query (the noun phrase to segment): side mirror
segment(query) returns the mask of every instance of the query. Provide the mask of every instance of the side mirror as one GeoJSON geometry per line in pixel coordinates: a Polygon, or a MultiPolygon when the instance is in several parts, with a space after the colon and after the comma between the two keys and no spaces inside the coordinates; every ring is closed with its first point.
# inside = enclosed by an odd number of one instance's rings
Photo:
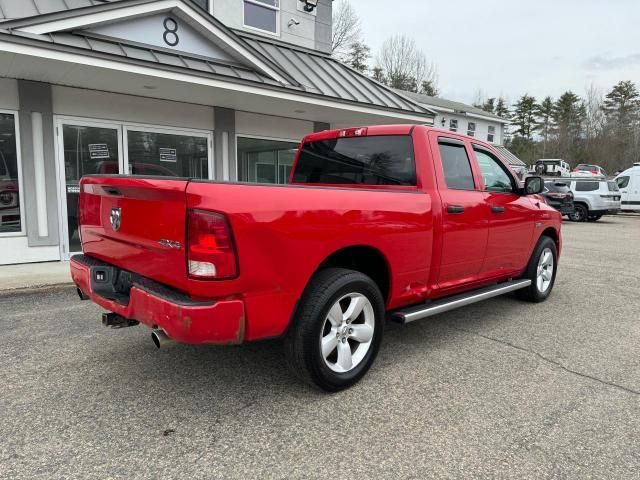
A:
{"type": "Polygon", "coordinates": [[[544,189],[544,181],[542,177],[536,176],[530,176],[525,179],[524,194],[527,195],[532,195],[541,193],[544,189]]]}

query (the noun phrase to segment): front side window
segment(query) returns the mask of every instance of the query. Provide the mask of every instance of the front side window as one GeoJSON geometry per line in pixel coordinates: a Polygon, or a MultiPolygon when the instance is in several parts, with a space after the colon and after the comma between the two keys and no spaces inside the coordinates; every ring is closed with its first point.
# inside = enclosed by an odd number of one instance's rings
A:
{"type": "Polygon", "coordinates": [[[279,32],[279,16],[280,4],[279,0],[243,0],[244,6],[244,26],[253,28],[276,34],[279,32]]]}
{"type": "Polygon", "coordinates": [[[128,130],[127,135],[127,145],[129,161],[129,173],[135,175],[170,176],[204,179],[208,178],[208,138],[196,136],[128,130]]]}
{"type": "Polygon", "coordinates": [[[616,182],[619,188],[627,188],[629,184],[630,178],[630,176],[624,176],[616,179],[616,182]]]}
{"type": "Polygon", "coordinates": [[[238,180],[244,182],[278,184],[288,184],[295,157],[299,144],[294,142],[244,137],[238,137],[237,144],[238,180]]]}
{"type": "Polygon", "coordinates": [[[493,143],[495,139],[495,126],[488,126],[488,128],[487,141],[493,143]]]}
{"type": "Polygon", "coordinates": [[[308,142],[303,145],[297,163],[294,175],[294,183],[320,184],[399,185],[416,186],[416,171],[412,137],[404,134],[394,136],[376,136],[341,138],[308,142]]]}
{"type": "Polygon", "coordinates": [[[453,132],[457,132],[458,128],[458,120],[456,119],[450,119],[450,126],[449,130],[453,132]]]}
{"type": "Polygon", "coordinates": [[[477,125],[473,122],[469,122],[468,125],[467,135],[472,137],[475,136],[476,126],[477,125]]]}
{"type": "Polygon", "coordinates": [[[5,233],[17,233],[21,232],[20,196],[19,191],[20,187],[17,152],[17,141],[15,124],[16,120],[14,114],[4,113],[0,113],[0,234],[5,233]]]}
{"type": "Polygon", "coordinates": [[[451,189],[468,190],[474,190],[475,186],[470,161],[465,148],[462,144],[456,144],[440,142],[439,146],[442,164],[445,180],[447,187],[451,189]]]}
{"type": "Polygon", "coordinates": [[[481,170],[485,187],[485,191],[504,193],[514,193],[513,185],[511,177],[506,171],[505,167],[497,158],[485,151],[476,149],[475,152],[477,160],[481,170]]]}

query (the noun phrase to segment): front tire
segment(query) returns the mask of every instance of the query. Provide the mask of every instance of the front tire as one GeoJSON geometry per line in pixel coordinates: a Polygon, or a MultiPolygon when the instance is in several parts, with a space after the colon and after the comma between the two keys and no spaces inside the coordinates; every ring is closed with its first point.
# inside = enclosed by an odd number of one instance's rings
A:
{"type": "Polygon", "coordinates": [[[542,236],[538,242],[533,252],[526,270],[522,278],[531,280],[531,286],[517,291],[517,296],[524,300],[536,303],[545,301],[551,293],[555,282],[557,267],[557,247],[555,241],[547,236],[542,236]]]}
{"type": "Polygon", "coordinates": [[[350,387],[362,378],[370,368],[377,355],[383,335],[385,310],[383,296],[374,281],[362,273],[345,269],[332,268],[319,271],[313,276],[302,297],[292,325],[284,339],[287,363],[292,372],[308,383],[325,391],[334,392],[350,387]]]}

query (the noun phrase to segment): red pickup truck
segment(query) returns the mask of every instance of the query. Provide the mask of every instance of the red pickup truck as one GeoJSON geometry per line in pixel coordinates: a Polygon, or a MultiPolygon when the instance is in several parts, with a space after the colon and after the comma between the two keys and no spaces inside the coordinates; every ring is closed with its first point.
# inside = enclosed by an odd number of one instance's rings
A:
{"type": "Polygon", "coordinates": [[[538,195],[544,186],[541,177],[528,177],[523,186],[493,146],[469,137],[422,126],[398,125],[326,131],[304,137],[288,185],[267,185],[156,177],[97,175],[81,179],[80,219],[83,254],[71,258],[71,273],[81,299],[90,298],[110,312],[103,315],[103,324],[116,328],[144,323],[152,328],[152,337],[157,346],[167,342],[235,344],[272,337],[284,337],[285,353],[294,373],[324,390],[335,391],[351,386],[367,372],[378,352],[386,317],[405,323],[512,291],[533,303],[545,300],[553,288],[561,245],[561,216],[538,195]]]}

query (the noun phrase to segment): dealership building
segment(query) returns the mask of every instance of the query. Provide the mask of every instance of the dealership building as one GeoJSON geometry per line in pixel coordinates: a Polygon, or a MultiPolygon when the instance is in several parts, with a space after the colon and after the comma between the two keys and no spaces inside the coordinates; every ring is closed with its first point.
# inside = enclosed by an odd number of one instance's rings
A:
{"type": "Polygon", "coordinates": [[[366,77],[331,58],[331,0],[0,0],[0,264],[64,260],[80,249],[77,225],[78,180],[86,174],[125,173],[284,184],[289,175],[297,145],[303,136],[314,131],[367,124],[400,123],[433,124],[433,110],[366,77]]]}

